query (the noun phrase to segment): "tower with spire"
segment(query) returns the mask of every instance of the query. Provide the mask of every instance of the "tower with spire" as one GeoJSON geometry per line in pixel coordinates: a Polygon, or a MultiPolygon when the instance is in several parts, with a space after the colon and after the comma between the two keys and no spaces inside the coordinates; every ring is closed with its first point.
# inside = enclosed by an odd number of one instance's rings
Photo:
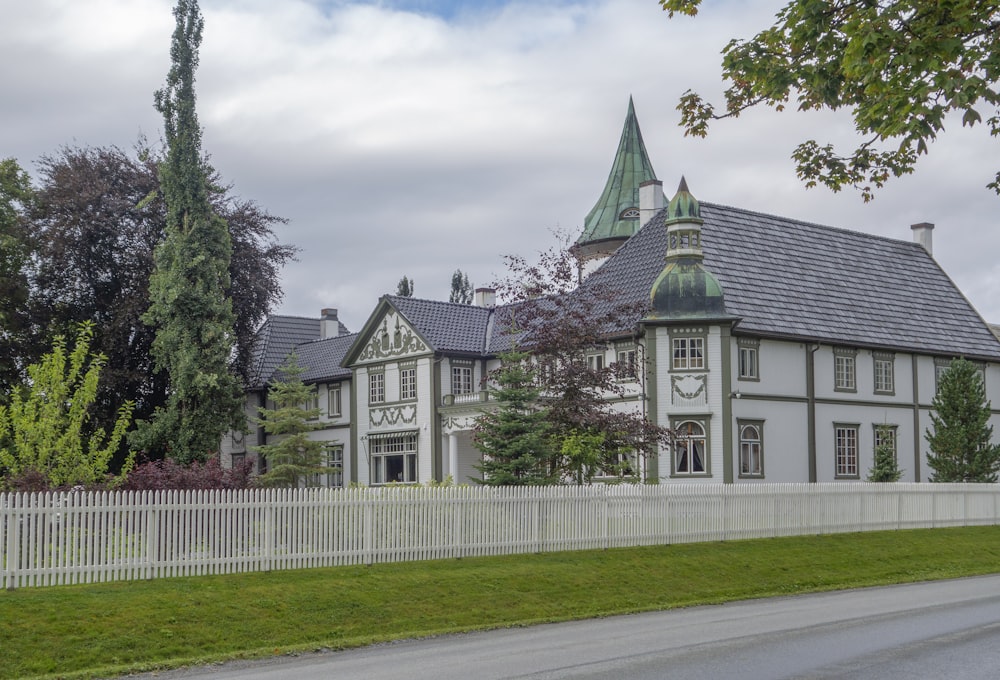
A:
{"type": "Polygon", "coordinates": [[[577,258],[583,263],[605,259],[640,229],[643,223],[643,215],[640,209],[640,185],[655,183],[650,189],[660,194],[659,206],[663,204],[661,190],[645,147],[635,111],[633,100],[630,95],[627,113],[617,151],[604,189],[596,203],[585,218],[583,230],[572,249],[577,258]]]}

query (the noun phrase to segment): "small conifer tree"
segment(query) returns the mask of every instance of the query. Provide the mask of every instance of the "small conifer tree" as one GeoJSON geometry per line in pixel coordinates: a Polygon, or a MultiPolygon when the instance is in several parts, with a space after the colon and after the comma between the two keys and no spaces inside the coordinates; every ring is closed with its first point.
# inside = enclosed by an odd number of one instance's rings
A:
{"type": "Polygon", "coordinates": [[[308,483],[316,475],[337,471],[322,465],[323,442],[310,439],[308,433],[322,426],[318,421],[319,409],[306,406],[315,398],[315,390],[300,380],[305,369],[298,365],[298,358],[293,352],[280,369],[282,380],[273,384],[268,393],[269,401],[273,402],[273,408],[260,408],[258,422],[268,435],[280,437],[276,443],[255,447],[255,451],[267,459],[269,471],[258,479],[260,485],[278,487],[297,487],[308,483]]]}
{"type": "Polygon", "coordinates": [[[933,471],[931,482],[973,482],[992,483],[997,481],[1000,464],[1000,446],[992,443],[992,427],[988,423],[991,413],[991,404],[986,398],[984,382],[977,366],[963,359],[956,359],[941,376],[938,391],[933,400],[931,418],[933,430],[929,428],[924,435],[930,448],[927,458],[928,464],[933,471]]]}
{"type": "Polygon", "coordinates": [[[895,447],[895,434],[889,427],[881,426],[877,430],[879,442],[875,448],[873,465],[867,477],[868,482],[897,482],[903,473],[898,466],[895,447]]]}
{"type": "Polygon", "coordinates": [[[477,422],[474,435],[475,446],[483,453],[483,462],[475,467],[482,473],[482,478],[473,480],[478,483],[491,486],[552,484],[558,482],[553,459],[553,444],[551,440],[547,409],[540,407],[538,401],[540,392],[535,379],[535,372],[526,353],[513,351],[501,356],[501,368],[494,374],[498,387],[490,392],[498,405],[497,410],[482,415],[477,422]]]}

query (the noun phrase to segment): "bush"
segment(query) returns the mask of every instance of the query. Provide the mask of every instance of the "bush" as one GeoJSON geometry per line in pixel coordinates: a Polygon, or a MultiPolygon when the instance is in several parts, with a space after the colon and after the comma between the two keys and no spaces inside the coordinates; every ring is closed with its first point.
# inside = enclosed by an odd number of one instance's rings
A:
{"type": "Polygon", "coordinates": [[[171,459],[144,462],[134,467],[128,474],[121,488],[127,490],[176,490],[213,489],[242,489],[252,487],[253,473],[253,461],[246,461],[230,469],[223,469],[218,458],[214,456],[204,463],[194,462],[188,465],[182,465],[171,459]]]}

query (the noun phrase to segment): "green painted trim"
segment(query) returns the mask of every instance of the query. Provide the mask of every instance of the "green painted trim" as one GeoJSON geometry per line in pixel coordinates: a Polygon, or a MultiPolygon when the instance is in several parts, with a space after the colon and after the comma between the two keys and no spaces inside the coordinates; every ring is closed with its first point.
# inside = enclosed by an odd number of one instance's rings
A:
{"type": "MultiPolygon", "coordinates": [[[[656,328],[644,326],[641,329],[646,340],[645,345],[645,381],[643,387],[649,408],[647,416],[654,425],[660,425],[658,401],[658,387],[656,379],[656,349],[657,345],[656,328]]],[[[659,449],[657,455],[646,459],[645,483],[659,483],[659,449]]]]}
{"type": "Polygon", "coordinates": [[[431,435],[432,476],[436,481],[443,482],[443,460],[441,422],[439,408],[442,403],[441,362],[443,358],[436,355],[431,359],[432,391],[431,416],[432,420],[431,435]]]}
{"type": "Polygon", "coordinates": [[[734,480],[733,449],[733,439],[732,424],[733,420],[732,401],[732,373],[731,347],[732,343],[731,327],[723,325],[720,329],[721,355],[722,387],[722,442],[723,464],[723,483],[731,484],[734,480]]]}
{"type": "Polygon", "coordinates": [[[357,423],[359,418],[358,403],[356,371],[352,371],[352,377],[350,393],[350,406],[351,410],[350,425],[350,481],[355,484],[359,483],[358,456],[358,450],[361,444],[359,440],[357,423]]]}
{"type": "Polygon", "coordinates": [[[809,483],[816,483],[818,479],[817,470],[816,410],[815,383],[815,352],[820,348],[818,344],[805,343],[803,346],[805,350],[806,370],[807,416],[807,446],[809,483]]]}
{"type": "Polygon", "coordinates": [[[736,428],[737,432],[736,441],[740,448],[740,459],[737,460],[738,477],[741,479],[754,480],[764,480],[766,473],[765,469],[766,457],[766,450],[764,432],[765,419],[757,418],[738,418],[736,421],[736,428]],[[747,426],[753,426],[758,430],[759,440],[760,464],[761,472],[759,475],[755,474],[744,474],[742,471],[742,429],[747,426]]]}
{"type": "Polygon", "coordinates": [[[676,472],[677,462],[673,450],[670,454],[670,475],[672,479],[684,480],[713,478],[712,460],[711,453],[712,448],[711,425],[713,414],[709,412],[669,415],[670,428],[676,430],[678,426],[686,422],[694,422],[702,427],[705,437],[705,471],[701,473],[682,474],[676,472]]]}
{"type": "Polygon", "coordinates": [[[921,482],[920,457],[920,416],[921,406],[919,402],[918,369],[917,355],[911,354],[910,357],[911,364],[913,401],[912,400],[913,416],[913,449],[914,463],[913,467],[914,475],[914,482],[921,482]]]}

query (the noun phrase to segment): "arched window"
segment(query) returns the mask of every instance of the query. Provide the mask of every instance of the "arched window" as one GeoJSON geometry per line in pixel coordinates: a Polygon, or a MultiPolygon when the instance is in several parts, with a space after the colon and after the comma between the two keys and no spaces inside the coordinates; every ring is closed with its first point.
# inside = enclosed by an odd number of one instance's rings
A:
{"type": "Polygon", "coordinates": [[[740,476],[763,476],[762,445],[761,431],[757,425],[743,425],[740,429],[740,476]]]}
{"type": "Polygon", "coordinates": [[[691,421],[687,421],[680,424],[677,428],[677,435],[675,451],[675,473],[679,475],[702,474],[706,473],[706,443],[705,430],[701,424],[691,421]]]}

